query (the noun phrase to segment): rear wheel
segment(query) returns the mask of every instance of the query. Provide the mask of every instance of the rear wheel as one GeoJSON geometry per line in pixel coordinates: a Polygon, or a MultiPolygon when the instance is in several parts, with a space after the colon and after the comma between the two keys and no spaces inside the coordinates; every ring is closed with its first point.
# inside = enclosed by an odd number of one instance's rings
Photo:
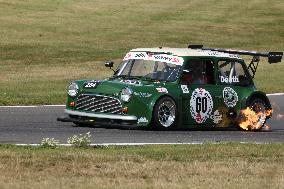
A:
{"type": "Polygon", "coordinates": [[[252,100],[249,105],[245,110],[241,110],[241,112],[238,121],[238,125],[240,129],[245,130],[252,131],[256,131],[261,130],[263,126],[264,126],[267,119],[268,114],[266,109],[266,105],[264,101],[262,99],[258,98],[252,100]]]}
{"type": "Polygon", "coordinates": [[[163,129],[169,129],[173,128],[176,124],[177,116],[177,109],[174,100],[169,97],[162,97],[156,104],[154,108],[153,117],[153,126],[154,128],[163,129]]]}

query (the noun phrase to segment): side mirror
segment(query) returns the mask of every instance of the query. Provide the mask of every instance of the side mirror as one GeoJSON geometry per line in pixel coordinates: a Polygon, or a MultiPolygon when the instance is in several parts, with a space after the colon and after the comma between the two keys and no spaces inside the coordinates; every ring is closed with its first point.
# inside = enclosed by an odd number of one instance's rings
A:
{"type": "Polygon", "coordinates": [[[111,61],[106,61],[105,63],[105,67],[111,68],[110,69],[114,72],[116,71],[112,68],[114,63],[111,61]]]}
{"type": "Polygon", "coordinates": [[[112,69],[114,63],[112,61],[109,61],[105,62],[105,67],[110,67],[108,68],[112,69]]]}

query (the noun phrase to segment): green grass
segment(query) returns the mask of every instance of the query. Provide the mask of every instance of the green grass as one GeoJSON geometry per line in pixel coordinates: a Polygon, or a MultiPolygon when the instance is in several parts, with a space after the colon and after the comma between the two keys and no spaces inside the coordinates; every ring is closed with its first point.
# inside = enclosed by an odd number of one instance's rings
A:
{"type": "MultiPolygon", "coordinates": [[[[33,104],[61,104],[65,102],[66,85],[73,79],[90,78],[100,79],[106,77],[112,73],[103,67],[103,60],[114,59],[117,63],[129,49],[139,47],[153,47],[158,46],[185,47],[190,43],[201,43],[211,47],[216,47],[266,51],[267,50],[284,51],[284,2],[280,0],[235,1],[231,0],[226,1],[180,0],[173,1],[167,0],[126,0],[122,1],[108,0],[98,0],[94,1],[86,0],[45,0],[41,1],[31,0],[26,1],[18,0],[12,0],[8,1],[0,0],[0,105],[33,104]]],[[[256,77],[256,83],[259,89],[268,92],[284,92],[284,83],[283,76],[284,66],[283,62],[278,65],[268,65],[262,62],[256,77]]]]}
{"type": "Polygon", "coordinates": [[[76,148],[61,147],[56,149],[30,147],[0,146],[0,170],[3,174],[0,175],[0,188],[7,189],[11,188],[16,189],[21,188],[58,188],[67,189],[74,188],[78,189],[89,188],[158,188],[216,188],[220,189],[247,188],[255,188],[259,189],[264,188],[282,188],[284,184],[284,144],[269,144],[265,145],[249,144],[233,144],[222,144],[216,145],[212,144],[196,145],[165,145],[130,147],[76,148]]]}

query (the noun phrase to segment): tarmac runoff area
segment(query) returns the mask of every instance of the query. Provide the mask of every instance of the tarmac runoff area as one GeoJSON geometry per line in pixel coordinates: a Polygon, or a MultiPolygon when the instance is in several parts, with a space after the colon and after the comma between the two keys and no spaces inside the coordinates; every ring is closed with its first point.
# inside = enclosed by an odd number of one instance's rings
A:
{"type": "Polygon", "coordinates": [[[71,123],[64,123],[55,121],[57,117],[64,115],[64,111],[65,105],[53,105],[31,106],[0,106],[0,143],[5,144],[16,144],[21,146],[26,145],[37,146],[43,138],[54,138],[60,141],[62,146],[70,146],[67,144],[67,139],[72,136],[89,132],[91,133],[91,146],[124,145],[122,146],[133,145],[171,144],[201,144],[210,142],[215,144],[231,142],[265,144],[274,143],[284,143],[284,115],[284,93],[276,93],[274,94],[268,94],[268,95],[275,110],[272,119],[269,120],[267,124],[271,126],[271,132],[249,132],[239,131],[236,129],[223,129],[199,130],[193,129],[189,130],[167,131],[136,130],[124,128],[90,127],[76,127],[71,123]]]}

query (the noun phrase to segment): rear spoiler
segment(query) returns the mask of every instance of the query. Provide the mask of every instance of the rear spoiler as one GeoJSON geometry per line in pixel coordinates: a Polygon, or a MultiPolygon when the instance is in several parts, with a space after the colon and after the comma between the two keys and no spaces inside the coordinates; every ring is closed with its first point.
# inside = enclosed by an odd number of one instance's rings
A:
{"type": "Polygon", "coordinates": [[[232,54],[245,55],[253,56],[252,60],[251,61],[248,66],[248,68],[252,77],[253,79],[254,77],[258,66],[259,60],[260,62],[260,57],[267,57],[270,64],[272,63],[276,63],[281,62],[282,56],[283,56],[283,52],[261,52],[253,51],[237,50],[229,49],[211,48],[203,47],[203,45],[189,45],[188,48],[195,49],[207,50],[221,52],[232,54]]]}
{"type": "Polygon", "coordinates": [[[276,63],[281,62],[282,56],[283,56],[283,52],[261,52],[253,51],[237,50],[229,49],[211,48],[203,47],[203,45],[189,45],[188,48],[194,49],[198,49],[214,51],[222,52],[231,54],[246,55],[252,56],[255,57],[267,57],[270,64],[272,63],[276,63]]]}

